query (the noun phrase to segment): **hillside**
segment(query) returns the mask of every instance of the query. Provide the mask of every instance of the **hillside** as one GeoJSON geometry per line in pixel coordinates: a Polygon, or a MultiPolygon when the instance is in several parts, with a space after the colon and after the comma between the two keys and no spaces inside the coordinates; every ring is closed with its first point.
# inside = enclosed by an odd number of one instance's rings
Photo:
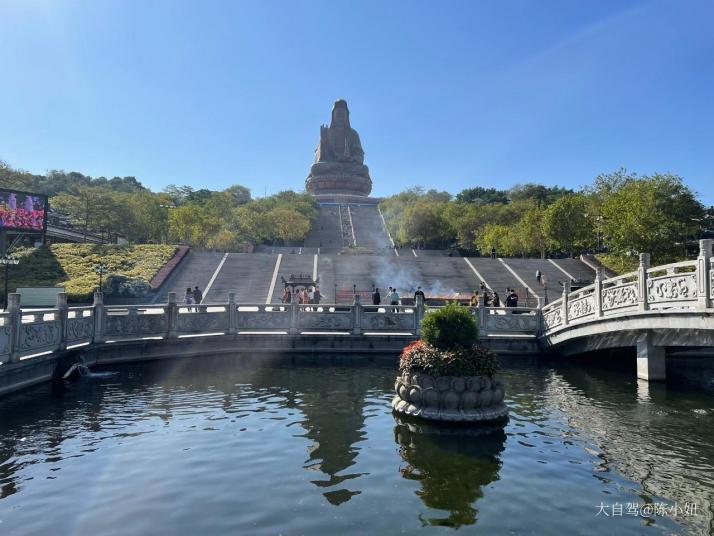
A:
{"type": "MultiPolygon", "coordinates": [[[[98,284],[98,276],[94,268],[102,262],[108,269],[104,276],[105,283],[110,276],[119,275],[148,283],[154,275],[175,254],[176,246],[170,245],[101,245],[79,244],[56,244],[45,248],[27,248],[16,251],[15,255],[20,258],[20,264],[10,267],[9,284],[9,292],[14,292],[17,287],[36,286],[64,286],[71,302],[89,302],[98,284]]],[[[4,270],[0,270],[0,285],[4,285],[4,270]]]]}

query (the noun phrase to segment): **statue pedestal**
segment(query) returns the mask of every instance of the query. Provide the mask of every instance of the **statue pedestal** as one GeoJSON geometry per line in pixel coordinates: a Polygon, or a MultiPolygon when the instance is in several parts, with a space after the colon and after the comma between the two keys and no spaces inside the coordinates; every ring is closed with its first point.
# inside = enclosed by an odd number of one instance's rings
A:
{"type": "Polygon", "coordinates": [[[347,195],[368,196],[371,191],[372,183],[369,177],[336,173],[321,175],[310,175],[306,180],[306,190],[313,195],[322,195],[326,194],[339,195],[347,195]]]}

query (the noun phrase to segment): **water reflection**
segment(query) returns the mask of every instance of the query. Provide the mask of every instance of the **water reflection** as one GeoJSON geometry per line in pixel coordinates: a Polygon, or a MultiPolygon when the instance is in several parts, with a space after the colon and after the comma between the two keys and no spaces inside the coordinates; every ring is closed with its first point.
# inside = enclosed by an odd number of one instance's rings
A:
{"type": "Polygon", "coordinates": [[[323,492],[324,496],[330,504],[339,505],[348,501],[354,496],[360,494],[359,490],[351,489],[348,481],[359,478],[363,473],[345,471],[354,465],[360,449],[357,444],[365,439],[364,425],[365,419],[363,409],[365,402],[365,396],[374,379],[367,369],[334,369],[328,381],[303,374],[293,380],[291,384],[301,395],[294,405],[306,418],[300,423],[305,430],[304,437],[308,438],[312,443],[308,450],[309,457],[304,466],[307,470],[320,472],[325,477],[311,480],[318,488],[339,488],[323,492]]]}
{"type": "Polygon", "coordinates": [[[397,423],[394,430],[395,440],[399,446],[399,453],[406,464],[400,467],[401,474],[405,479],[418,481],[422,489],[416,493],[428,508],[447,512],[446,516],[436,516],[429,514],[420,514],[420,520],[427,525],[446,526],[455,528],[476,523],[478,516],[477,502],[484,494],[483,488],[498,479],[502,462],[499,455],[504,449],[506,435],[502,425],[498,426],[462,427],[425,423],[403,417],[395,417],[397,423]]]}
{"type": "MultiPolygon", "coordinates": [[[[644,388],[630,375],[578,367],[527,366],[504,369],[511,419],[503,430],[432,428],[410,420],[395,421],[389,406],[395,369],[370,366],[308,366],[258,359],[253,364],[227,357],[115,367],[118,375],[74,383],[39,386],[0,400],[0,505],[4,534],[113,534],[107,527],[125,526],[133,533],[151,533],[154,517],[145,515],[146,504],[163,513],[164,533],[317,533],[341,534],[414,532],[415,526],[457,528],[475,524],[488,533],[528,533],[535,523],[559,532],[642,534],[642,519],[595,519],[593,507],[601,501],[697,502],[698,517],[678,520],[694,533],[712,533],[714,474],[714,404],[710,395],[652,383],[644,388]],[[57,514],[49,518],[33,514],[49,503],[57,514]],[[557,517],[553,515],[552,504],[562,505],[557,517]]],[[[653,526],[674,532],[672,521],[656,518],[653,526]]]]}
{"type": "Polygon", "coordinates": [[[616,372],[600,369],[573,367],[560,367],[548,373],[545,392],[545,405],[563,413],[569,425],[578,430],[580,435],[597,445],[599,462],[595,470],[606,483],[610,472],[620,474],[639,484],[638,493],[643,503],[651,503],[654,497],[665,497],[683,506],[686,502],[697,504],[697,517],[674,516],[678,522],[693,527],[708,527],[710,533],[714,533],[714,436],[711,429],[714,422],[714,399],[711,392],[679,386],[643,382],[616,372]]]}

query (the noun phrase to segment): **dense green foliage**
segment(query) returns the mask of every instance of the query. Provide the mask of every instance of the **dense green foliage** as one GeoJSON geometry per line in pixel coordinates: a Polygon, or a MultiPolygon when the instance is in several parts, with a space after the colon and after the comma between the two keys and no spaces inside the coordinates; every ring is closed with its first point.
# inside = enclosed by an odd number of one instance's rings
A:
{"type": "MultiPolygon", "coordinates": [[[[149,281],[156,273],[174,254],[176,247],[167,245],[101,245],[79,244],[56,244],[46,248],[29,248],[15,251],[21,262],[9,269],[9,288],[12,293],[17,287],[42,286],[64,286],[71,302],[90,302],[98,284],[98,276],[94,268],[101,263],[107,267],[107,272],[104,276],[105,291],[110,291],[112,286],[123,294],[128,294],[127,287],[146,289],[149,281]],[[114,281],[112,276],[124,276],[114,281]]],[[[0,271],[0,284],[4,284],[4,271],[0,271]]]]}
{"type": "Polygon", "coordinates": [[[606,250],[614,257],[636,257],[639,252],[651,252],[654,262],[666,262],[683,255],[685,240],[694,238],[705,223],[707,215],[701,203],[679,176],[668,174],[640,176],[621,171],[597,177],[592,185],[575,192],[563,188],[529,184],[516,186],[508,190],[476,187],[463,190],[453,198],[446,192],[414,188],[382,200],[380,206],[391,234],[400,245],[427,248],[439,248],[453,245],[468,250],[479,250],[486,256],[494,248],[499,256],[545,256],[549,254],[575,255],[587,251],[606,250]]]}
{"type": "Polygon", "coordinates": [[[240,185],[234,185],[221,191],[170,185],[162,192],[156,193],[146,188],[134,177],[94,178],[74,172],[51,171],[45,175],[35,175],[13,169],[0,160],[0,184],[6,187],[50,195],[50,206],[54,212],[64,215],[64,221],[87,233],[119,233],[135,243],[181,242],[193,246],[220,249],[242,249],[261,242],[287,244],[304,238],[317,214],[317,208],[311,196],[288,191],[266,198],[252,200],[248,189],[240,185]]]}
{"type": "Polygon", "coordinates": [[[400,358],[400,372],[405,373],[423,372],[435,376],[493,376],[498,370],[498,363],[496,354],[485,348],[474,346],[466,348],[459,347],[449,350],[438,349],[423,341],[418,341],[404,348],[400,358]]]}
{"type": "Polygon", "coordinates": [[[456,303],[450,303],[442,308],[430,311],[424,316],[421,327],[422,339],[430,345],[438,349],[447,350],[452,350],[456,348],[470,348],[478,341],[478,328],[469,308],[463,307],[456,303]]]}

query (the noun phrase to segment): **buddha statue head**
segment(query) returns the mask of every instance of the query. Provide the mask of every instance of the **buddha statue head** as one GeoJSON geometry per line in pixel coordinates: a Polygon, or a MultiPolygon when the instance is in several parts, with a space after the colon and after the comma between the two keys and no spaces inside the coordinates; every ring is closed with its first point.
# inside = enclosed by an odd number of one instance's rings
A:
{"type": "Polygon", "coordinates": [[[333,105],[330,128],[339,127],[350,128],[349,117],[349,110],[346,101],[343,99],[338,99],[333,105]]]}

